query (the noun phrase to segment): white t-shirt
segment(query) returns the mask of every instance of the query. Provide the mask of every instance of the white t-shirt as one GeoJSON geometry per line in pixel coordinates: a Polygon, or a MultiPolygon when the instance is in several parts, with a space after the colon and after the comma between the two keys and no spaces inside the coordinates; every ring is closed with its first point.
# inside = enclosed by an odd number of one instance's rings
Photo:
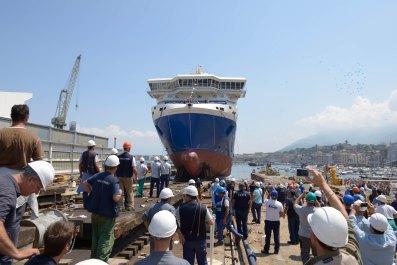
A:
{"type": "Polygon", "coordinates": [[[280,213],[283,212],[283,205],[279,201],[271,199],[266,199],[264,203],[264,205],[266,209],[266,216],[265,220],[272,221],[279,221],[280,219],[280,213]]]}
{"type": "Polygon", "coordinates": [[[387,219],[394,219],[394,217],[393,215],[397,213],[397,212],[392,206],[385,204],[384,205],[380,205],[376,207],[375,211],[376,213],[380,213],[384,215],[387,219]]]}
{"type": "Polygon", "coordinates": [[[147,166],[143,163],[144,164],[139,163],[137,167],[137,171],[138,179],[139,180],[145,177],[145,171],[146,173],[148,169],[147,166]]]}
{"type": "Polygon", "coordinates": [[[170,163],[166,162],[163,162],[161,166],[160,171],[161,175],[170,175],[171,173],[171,167],[170,163]]]}

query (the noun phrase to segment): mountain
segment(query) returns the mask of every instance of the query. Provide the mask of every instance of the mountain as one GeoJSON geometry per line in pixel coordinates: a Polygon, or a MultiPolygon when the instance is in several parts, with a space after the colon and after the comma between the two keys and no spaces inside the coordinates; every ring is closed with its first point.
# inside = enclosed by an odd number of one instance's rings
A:
{"type": "Polygon", "coordinates": [[[378,128],[374,129],[346,130],[330,131],[318,133],[298,140],[294,142],[279,151],[286,151],[291,150],[297,148],[309,148],[315,146],[316,144],[320,146],[327,145],[331,145],[345,142],[346,140],[351,144],[376,144],[393,142],[397,142],[397,127],[378,128]]]}

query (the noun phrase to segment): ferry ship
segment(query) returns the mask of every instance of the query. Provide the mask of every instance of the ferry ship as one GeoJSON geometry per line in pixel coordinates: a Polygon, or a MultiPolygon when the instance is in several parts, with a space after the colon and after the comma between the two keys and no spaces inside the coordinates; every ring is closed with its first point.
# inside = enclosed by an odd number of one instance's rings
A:
{"type": "Polygon", "coordinates": [[[167,153],[177,169],[176,179],[183,181],[193,178],[211,179],[218,177],[230,175],[234,152],[237,112],[236,104],[238,99],[245,97],[246,92],[245,88],[246,78],[240,78],[221,77],[206,73],[199,67],[191,74],[179,75],[169,78],[161,78],[151,79],[147,81],[150,89],[147,93],[157,101],[157,105],[151,108],[153,121],[157,132],[167,153]]]}

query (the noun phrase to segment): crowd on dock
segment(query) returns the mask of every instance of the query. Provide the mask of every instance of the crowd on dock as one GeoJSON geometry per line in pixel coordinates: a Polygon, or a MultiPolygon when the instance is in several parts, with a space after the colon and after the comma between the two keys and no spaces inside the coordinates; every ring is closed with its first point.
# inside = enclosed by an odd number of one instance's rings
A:
{"type": "MultiPolygon", "coordinates": [[[[225,229],[233,233],[235,240],[245,240],[249,238],[248,224],[251,213],[253,223],[264,224],[265,241],[261,252],[265,255],[278,254],[282,245],[280,241],[280,218],[287,218],[290,239],[287,243],[291,245],[300,245],[300,256],[303,264],[394,264],[397,241],[396,237],[397,197],[389,206],[390,187],[384,182],[365,182],[349,179],[344,192],[330,187],[320,171],[308,166],[309,176],[306,184],[292,181],[285,183],[228,180],[216,178],[208,189],[211,208],[202,203],[203,185],[200,179],[190,179],[183,191],[183,202],[177,209],[170,203],[174,193],[169,186],[171,167],[165,155],[162,162],[157,156],[151,164],[150,189],[147,196],[159,198],[159,202],[148,209],[143,216],[143,221],[150,234],[150,255],[135,264],[141,265],[152,264],[207,264],[207,231],[209,226],[215,227],[216,246],[223,246],[225,229]],[[178,238],[183,247],[183,257],[176,257],[172,251],[174,238],[178,238]],[[274,251],[270,253],[270,244],[273,237],[274,251]],[[261,215],[264,206],[265,216],[261,215]]],[[[27,265],[43,264],[48,265],[58,264],[63,256],[72,251],[77,231],[71,223],[64,221],[53,222],[47,229],[43,237],[44,249],[41,254],[37,248],[18,249],[17,244],[21,220],[27,203],[32,210],[34,219],[38,216],[37,194],[52,184],[55,173],[51,164],[44,161],[42,147],[38,138],[25,129],[29,116],[29,108],[25,105],[16,105],[11,109],[12,127],[0,130],[0,264],[11,264],[16,260],[28,259],[27,265]]],[[[80,182],[77,191],[83,195],[84,206],[91,214],[92,232],[91,259],[78,264],[106,264],[113,248],[115,221],[120,211],[131,211],[135,208],[134,197],[143,197],[143,187],[148,170],[142,157],[138,164],[130,153],[132,146],[128,141],[123,144],[123,151],[120,155],[115,149],[100,166],[94,143],[91,139],[87,144],[87,149],[81,156],[79,164],[80,182]],[[137,183],[136,195],[133,189],[133,182],[137,183]]]]}

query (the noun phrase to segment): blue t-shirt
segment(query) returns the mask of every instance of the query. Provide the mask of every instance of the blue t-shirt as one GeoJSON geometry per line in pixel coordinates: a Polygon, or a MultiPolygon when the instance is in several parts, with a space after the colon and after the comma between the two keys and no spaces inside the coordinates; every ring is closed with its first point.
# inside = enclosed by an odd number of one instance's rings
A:
{"type": "Polygon", "coordinates": [[[87,182],[92,186],[92,190],[89,196],[90,202],[90,206],[91,212],[102,216],[110,218],[114,218],[118,215],[117,204],[113,199],[113,195],[119,194],[119,186],[118,179],[112,175],[108,172],[103,172],[95,175],[88,179],[87,182]]]}

